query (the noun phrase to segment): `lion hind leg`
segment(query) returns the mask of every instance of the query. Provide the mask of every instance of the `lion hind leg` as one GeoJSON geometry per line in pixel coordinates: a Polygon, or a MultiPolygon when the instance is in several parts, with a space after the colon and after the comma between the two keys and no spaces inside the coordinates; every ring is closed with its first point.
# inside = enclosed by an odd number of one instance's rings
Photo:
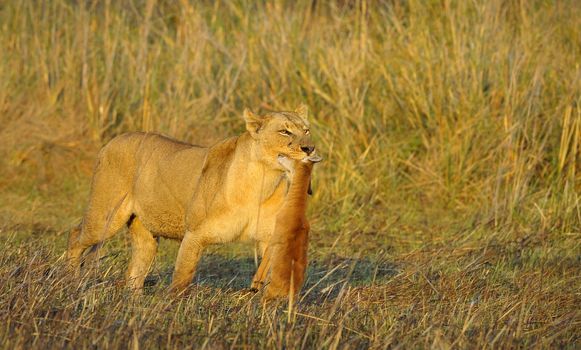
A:
{"type": "Polygon", "coordinates": [[[128,221],[131,215],[131,207],[127,193],[116,200],[108,201],[96,201],[93,197],[80,228],[73,229],[70,234],[67,255],[69,261],[69,265],[78,276],[80,271],[81,255],[91,246],[91,251],[89,255],[89,260],[95,260],[99,257],[97,250],[102,242],[111,237],[121,229],[128,221]]]}
{"type": "Polygon", "coordinates": [[[132,221],[129,227],[130,235],[131,236],[132,252],[131,258],[127,272],[127,286],[136,293],[140,293],[143,287],[144,281],[153,263],[157,251],[158,241],[149,230],[146,229],[136,216],[132,221]]]}
{"type": "Polygon", "coordinates": [[[67,252],[67,261],[69,269],[73,272],[74,276],[78,276],[80,273],[80,258],[84,250],[79,247],[77,242],[81,233],[82,228],[82,224],[75,227],[70,231],[69,236],[67,252]]]}

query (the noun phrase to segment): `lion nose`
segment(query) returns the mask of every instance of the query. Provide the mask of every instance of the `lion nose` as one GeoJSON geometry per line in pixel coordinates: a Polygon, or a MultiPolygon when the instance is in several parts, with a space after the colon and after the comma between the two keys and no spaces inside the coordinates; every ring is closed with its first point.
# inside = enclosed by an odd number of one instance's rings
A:
{"type": "Polygon", "coordinates": [[[308,155],[309,155],[314,151],[315,147],[316,146],[301,146],[301,150],[307,154],[308,155]]]}

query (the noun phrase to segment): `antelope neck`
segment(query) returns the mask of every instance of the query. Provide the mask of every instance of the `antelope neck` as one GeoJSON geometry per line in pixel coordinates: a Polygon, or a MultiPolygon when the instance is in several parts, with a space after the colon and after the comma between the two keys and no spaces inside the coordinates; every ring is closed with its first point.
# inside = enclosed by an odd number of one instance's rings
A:
{"type": "Polygon", "coordinates": [[[292,177],[290,186],[288,194],[288,198],[297,201],[305,202],[307,197],[307,192],[312,169],[312,164],[299,162],[296,162],[295,166],[295,170],[292,177]]]}

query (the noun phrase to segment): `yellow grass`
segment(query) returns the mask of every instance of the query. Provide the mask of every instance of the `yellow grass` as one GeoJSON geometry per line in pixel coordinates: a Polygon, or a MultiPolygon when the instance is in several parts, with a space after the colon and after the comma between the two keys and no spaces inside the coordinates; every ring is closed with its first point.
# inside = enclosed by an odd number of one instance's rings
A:
{"type": "MultiPolygon", "coordinates": [[[[177,346],[171,332],[192,333],[179,339],[200,346],[230,345],[257,347],[382,347],[388,344],[410,347],[574,347],[579,341],[579,268],[581,205],[581,4],[577,1],[451,1],[225,1],[37,1],[25,0],[0,2],[0,235],[13,238],[4,247],[0,315],[10,320],[0,328],[0,346],[85,346],[111,344],[115,348],[158,337],[153,347],[177,346]],[[245,281],[201,287],[187,299],[166,302],[163,295],[176,247],[169,244],[157,262],[161,280],[143,300],[123,308],[123,292],[84,281],[88,285],[69,294],[56,271],[46,278],[47,261],[58,265],[68,229],[80,219],[86,200],[94,156],[100,147],[114,136],[129,130],[154,130],[201,145],[243,131],[242,109],[290,109],[303,102],[311,106],[314,138],[325,161],[316,168],[309,216],[313,222],[311,256],[315,259],[303,299],[292,318],[281,309],[264,310],[242,291],[245,281]],[[226,322],[227,311],[239,307],[234,327],[226,322]],[[336,278],[337,265],[347,274],[352,263],[355,272],[336,278]],[[43,316],[52,306],[59,317],[43,316]],[[118,325],[103,329],[103,321],[118,325]],[[320,300],[327,290],[333,296],[320,300]]],[[[235,248],[218,248],[213,253],[229,262],[250,257],[249,251],[235,248]]],[[[124,258],[110,258],[103,268],[112,280],[123,275],[124,258]]],[[[121,237],[108,248],[123,257],[129,248],[121,237]]],[[[217,274],[236,274],[229,268],[217,274]]]]}

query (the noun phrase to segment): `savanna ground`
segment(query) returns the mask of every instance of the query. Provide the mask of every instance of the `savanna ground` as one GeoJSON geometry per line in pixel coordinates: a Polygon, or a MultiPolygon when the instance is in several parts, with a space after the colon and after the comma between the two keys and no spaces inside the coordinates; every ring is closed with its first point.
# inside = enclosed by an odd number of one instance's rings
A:
{"type": "Polygon", "coordinates": [[[0,347],[7,348],[385,348],[578,348],[581,334],[581,3],[575,0],[487,1],[275,1],[271,2],[131,0],[115,1],[0,1],[0,321],[0,347]],[[143,297],[131,298],[121,284],[130,249],[124,232],[105,245],[100,265],[81,280],[71,281],[62,268],[68,230],[79,222],[86,204],[93,161],[100,146],[126,130],[155,130],[192,142],[207,144],[242,131],[241,111],[246,105],[256,110],[293,108],[303,101],[311,107],[313,133],[325,162],[317,166],[309,213],[312,223],[309,278],[294,310],[284,305],[262,307],[259,295],[246,291],[256,265],[252,244],[235,244],[212,248],[204,256],[190,291],[177,299],[165,296],[178,245],[164,240],[143,297]]]}

